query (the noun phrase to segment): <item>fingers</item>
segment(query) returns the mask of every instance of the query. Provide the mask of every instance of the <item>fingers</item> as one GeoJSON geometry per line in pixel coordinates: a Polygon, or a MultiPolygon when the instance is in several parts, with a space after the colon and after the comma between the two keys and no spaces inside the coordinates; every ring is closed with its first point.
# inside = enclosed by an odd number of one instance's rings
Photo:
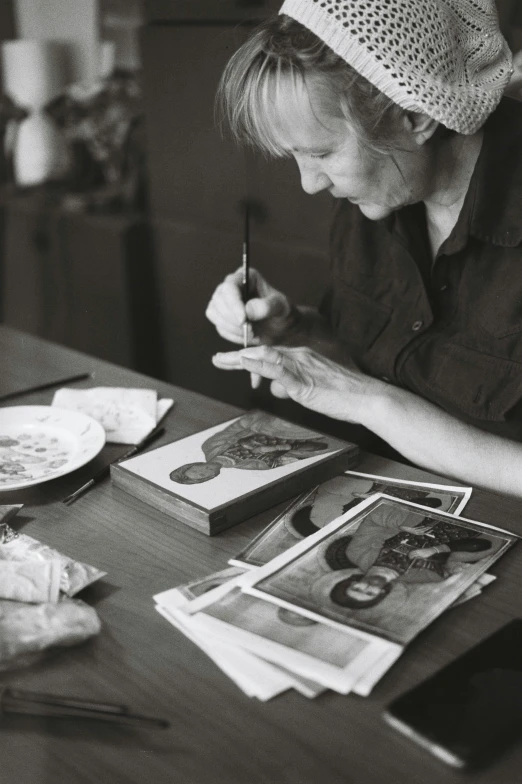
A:
{"type": "Polygon", "coordinates": [[[291,398],[303,403],[309,384],[306,374],[303,376],[303,367],[315,353],[306,348],[299,348],[275,347],[264,345],[257,347],[252,347],[239,351],[216,354],[212,360],[215,366],[224,370],[245,370],[271,381],[271,391],[277,398],[291,398]]]}
{"type": "Polygon", "coordinates": [[[273,373],[279,374],[282,368],[283,362],[284,349],[282,347],[262,346],[258,348],[248,348],[238,352],[243,363],[248,362],[255,362],[259,363],[261,367],[266,369],[273,373]]]}
{"type": "Polygon", "coordinates": [[[256,372],[263,377],[277,382],[281,385],[286,386],[288,371],[285,367],[280,357],[276,358],[271,357],[256,357],[245,355],[244,352],[240,352],[240,361],[243,368],[252,372],[256,372]]]}
{"type": "MultiPolygon", "coordinates": [[[[225,370],[241,370],[245,369],[242,363],[240,352],[229,352],[225,353],[217,353],[212,359],[213,364],[220,369],[225,370]]],[[[262,375],[252,372],[250,375],[250,381],[252,389],[257,389],[260,387],[262,379],[262,375]]]]}
{"type": "Polygon", "coordinates": [[[245,312],[248,319],[252,321],[256,321],[264,319],[269,316],[269,307],[267,301],[259,298],[255,298],[249,300],[245,305],[245,312]]]}
{"type": "Polygon", "coordinates": [[[277,381],[272,381],[270,386],[270,390],[273,396],[280,399],[288,399],[289,395],[285,387],[277,381]]]}
{"type": "MultiPolygon", "coordinates": [[[[226,340],[236,344],[244,345],[244,334],[243,327],[232,327],[230,328],[226,325],[218,324],[220,325],[215,325],[217,333],[226,340]]],[[[248,346],[258,346],[261,342],[260,338],[255,336],[253,332],[252,328],[249,324],[248,329],[248,346]]]]}
{"type": "Polygon", "coordinates": [[[250,269],[249,301],[245,304],[243,300],[242,269],[240,268],[233,273],[227,276],[214,292],[205,312],[207,318],[215,327],[219,335],[230,342],[237,344],[244,343],[244,326],[248,324],[249,335],[248,346],[258,346],[264,343],[278,343],[283,339],[291,320],[292,307],[285,295],[270,286],[255,269],[250,269]]]}
{"type": "Polygon", "coordinates": [[[227,325],[222,324],[213,322],[215,323],[216,330],[220,336],[226,340],[236,344],[243,344],[243,333],[242,328],[231,328],[227,325]]]}
{"type": "Polygon", "coordinates": [[[227,276],[214,292],[207,308],[206,315],[216,326],[224,324],[239,327],[245,322],[245,311],[244,304],[242,300],[241,283],[241,279],[237,272],[227,276]]]}
{"type": "Polygon", "coordinates": [[[255,269],[250,269],[250,298],[246,313],[243,301],[242,280],[242,269],[238,268],[234,273],[229,274],[215,290],[209,303],[206,315],[213,323],[225,321],[241,326],[247,316],[249,320],[261,320],[275,316],[280,317],[288,314],[290,307],[286,297],[269,285],[255,269]]]}
{"type": "Polygon", "coordinates": [[[294,366],[301,361],[308,354],[313,353],[305,348],[297,348],[275,347],[265,345],[232,352],[222,352],[215,354],[212,360],[216,367],[227,370],[236,370],[244,368],[246,363],[258,363],[260,370],[256,371],[267,378],[277,379],[283,370],[294,366]]]}
{"type": "Polygon", "coordinates": [[[242,369],[270,380],[272,393],[278,397],[289,397],[307,408],[340,420],[364,424],[368,421],[366,410],[367,397],[372,391],[367,377],[359,371],[355,372],[323,356],[307,347],[290,347],[278,345],[263,345],[227,353],[216,354],[212,360],[216,367],[226,370],[238,370],[242,369]]]}
{"type": "Polygon", "coordinates": [[[299,350],[280,347],[261,346],[257,348],[249,348],[237,353],[235,357],[228,361],[234,364],[241,363],[242,367],[252,373],[256,373],[272,381],[271,389],[277,397],[283,398],[290,397],[295,398],[300,394],[302,386],[297,359],[299,354],[299,350]]]}
{"type": "Polygon", "coordinates": [[[301,389],[300,380],[293,374],[291,370],[285,367],[283,363],[272,363],[265,360],[254,359],[247,357],[242,357],[242,367],[252,373],[258,373],[260,376],[271,380],[271,391],[275,391],[277,397],[282,398],[287,398],[298,399],[301,389]]]}
{"type": "Polygon", "coordinates": [[[287,316],[290,311],[290,306],[286,297],[278,292],[274,292],[263,298],[254,298],[249,300],[246,304],[245,308],[248,319],[252,321],[258,321],[270,318],[278,317],[279,318],[287,316]]]}
{"type": "Polygon", "coordinates": [[[215,354],[212,358],[212,362],[215,367],[224,370],[242,370],[243,366],[241,360],[241,352],[231,352],[221,353],[223,352],[215,354]]]}
{"type": "MultiPolygon", "coordinates": [[[[246,318],[245,307],[243,300],[244,295],[243,288],[243,269],[239,267],[236,271],[226,276],[224,280],[216,289],[211,301],[222,318],[232,319],[239,325],[243,324],[246,318]]],[[[251,269],[249,277],[250,282],[249,291],[249,297],[255,301],[262,301],[255,298],[274,292],[255,269],[251,269]]],[[[266,318],[263,314],[257,318],[266,318]]],[[[255,312],[253,316],[249,314],[249,318],[255,317],[255,312]]]]}
{"type": "MultiPolygon", "coordinates": [[[[276,291],[265,279],[257,269],[251,267],[249,276],[250,282],[250,288],[249,293],[250,297],[258,296],[258,297],[263,298],[275,292],[276,291]]],[[[242,267],[233,274],[240,274],[240,280],[242,280],[242,267]]]]}

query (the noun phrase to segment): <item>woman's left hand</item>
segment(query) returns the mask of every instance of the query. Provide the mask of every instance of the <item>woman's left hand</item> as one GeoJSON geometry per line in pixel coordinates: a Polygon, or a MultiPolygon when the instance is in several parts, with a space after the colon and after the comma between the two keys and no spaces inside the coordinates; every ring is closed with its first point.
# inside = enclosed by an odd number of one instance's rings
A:
{"type": "Polygon", "coordinates": [[[220,369],[229,370],[246,370],[271,380],[271,390],[274,395],[281,398],[288,397],[308,408],[336,419],[359,424],[367,424],[369,406],[373,395],[377,395],[386,385],[382,382],[364,374],[353,365],[346,366],[335,363],[309,348],[296,348],[262,346],[248,348],[240,351],[216,354],[213,358],[213,364],[220,369]]]}

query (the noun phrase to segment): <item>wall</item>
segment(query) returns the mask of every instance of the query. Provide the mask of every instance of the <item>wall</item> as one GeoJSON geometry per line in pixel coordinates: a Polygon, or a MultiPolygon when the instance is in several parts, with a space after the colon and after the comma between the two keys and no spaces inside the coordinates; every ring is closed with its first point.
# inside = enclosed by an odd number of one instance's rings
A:
{"type": "Polygon", "coordinates": [[[39,40],[54,39],[71,41],[71,80],[91,82],[97,78],[98,72],[98,0],[14,0],[15,14],[18,37],[39,40]]]}
{"type": "Polygon", "coordinates": [[[139,69],[140,61],[138,41],[138,32],[142,19],[142,10],[140,0],[99,0],[100,39],[113,42],[115,49],[115,65],[120,68],[132,70],[139,69]]]}

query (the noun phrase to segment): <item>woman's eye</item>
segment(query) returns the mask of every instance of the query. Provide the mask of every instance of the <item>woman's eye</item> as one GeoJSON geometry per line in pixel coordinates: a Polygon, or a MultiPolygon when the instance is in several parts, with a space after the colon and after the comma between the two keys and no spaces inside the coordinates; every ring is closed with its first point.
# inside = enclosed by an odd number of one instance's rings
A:
{"type": "Polygon", "coordinates": [[[322,159],[326,158],[329,154],[327,151],[326,153],[310,154],[310,157],[314,159],[322,159]]]}

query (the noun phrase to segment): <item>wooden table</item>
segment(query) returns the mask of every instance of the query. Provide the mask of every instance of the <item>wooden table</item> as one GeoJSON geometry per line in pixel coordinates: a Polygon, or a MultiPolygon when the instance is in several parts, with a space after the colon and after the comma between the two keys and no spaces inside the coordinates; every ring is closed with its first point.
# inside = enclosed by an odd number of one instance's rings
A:
{"type": "MultiPolygon", "coordinates": [[[[94,461],[72,474],[29,489],[0,494],[1,503],[23,502],[26,506],[15,520],[17,528],[72,556],[106,570],[108,576],[84,591],[82,598],[96,608],[104,626],[100,635],[80,646],[55,651],[36,666],[0,674],[0,685],[87,696],[100,700],[129,703],[136,712],[170,718],[172,724],[169,730],[146,731],[85,722],[4,716],[0,722],[0,781],[4,784],[46,784],[90,782],[101,784],[370,784],[425,784],[461,781],[461,776],[389,728],[381,719],[381,711],[390,700],[517,615],[522,607],[522,547],[515,547],[493,568],[499,579],[481,597],[445,613],[416,640],[368,698],[344,697],[330,692],[311,702],[291,691],[266,704],[247,698],[191,643],[154,611],[153,594],[219,569],[272,519],[279,506],[211,539],[142,505],[103,482],[69,508],[60,501],[122,449],[108,445],[94,461]]],[[[95,371],[95,384],[153,387],[163,396],[173,396],[177,403],[167,419],[164,443],[232,417],[237,409],[4,327],[0,327],[0,353],[3,371],[0,394],[16,386],[85,370],[95,371]]],[[[476,490],[465,512],[470,517],[522,532],[522,503],[476,490]]],[[[512,784],[521,779],[522,745],[505,754],[492,768],[473,776],[473,781],[512,784]]],[[[380,458],[364,456],[359,470],[427,481],[435,477],[380,458]]],[[[49,404],[53,396],[50,391],[26,396],[9,404],[49,404]]]]}

